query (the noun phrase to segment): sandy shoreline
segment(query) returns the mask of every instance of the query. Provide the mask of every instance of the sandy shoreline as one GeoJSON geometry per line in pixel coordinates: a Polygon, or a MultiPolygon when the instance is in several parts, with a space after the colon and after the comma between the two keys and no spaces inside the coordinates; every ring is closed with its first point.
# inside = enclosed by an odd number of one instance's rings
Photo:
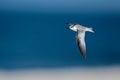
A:
{"type": "Polygon", "coordinates": [[[57,69],[38,69],[26,70],[10,71],[0,71],[0,80],[120,80],[120,67],[101,67],[97,68],[73,68],[57,69]]]}

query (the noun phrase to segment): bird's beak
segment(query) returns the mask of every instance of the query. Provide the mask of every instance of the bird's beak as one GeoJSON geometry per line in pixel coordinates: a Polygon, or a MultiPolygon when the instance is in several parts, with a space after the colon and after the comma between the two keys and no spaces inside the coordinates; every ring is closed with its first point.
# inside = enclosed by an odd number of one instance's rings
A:
{"type": "Polygon", "coordinates": [[[69,29],[69,27],[71,24],[67,22],[66,25],[68,26],[67,29],[69,29]]]}

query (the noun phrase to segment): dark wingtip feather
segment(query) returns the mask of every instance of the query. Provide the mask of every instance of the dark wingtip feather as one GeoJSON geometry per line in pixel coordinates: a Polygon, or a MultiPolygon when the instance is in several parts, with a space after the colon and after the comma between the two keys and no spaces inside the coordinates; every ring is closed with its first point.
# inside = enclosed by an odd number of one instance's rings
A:
{"type": "Polygon", "coordinates": [[[86,58],[86,53],[82,54],[82,56],[85,60],[86,58]]]}

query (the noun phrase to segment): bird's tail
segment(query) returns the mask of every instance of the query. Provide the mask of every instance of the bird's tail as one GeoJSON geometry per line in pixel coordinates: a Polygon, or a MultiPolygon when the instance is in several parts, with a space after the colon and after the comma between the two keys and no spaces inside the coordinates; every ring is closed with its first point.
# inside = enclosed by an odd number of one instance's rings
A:
{"type": "Polygon", "coordinates": [[[92,32],[94,33],[93,28],[87,28],[87,31],[92,32]]]}

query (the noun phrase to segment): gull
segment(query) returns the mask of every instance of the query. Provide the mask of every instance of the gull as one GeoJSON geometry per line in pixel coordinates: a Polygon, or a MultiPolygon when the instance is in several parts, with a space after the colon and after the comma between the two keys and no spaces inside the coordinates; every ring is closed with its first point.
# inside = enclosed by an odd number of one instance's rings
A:
{"type": "Polygon", "coordinates": [[[69,29],[70,29],[76,32],[77,33],[76,37],[77,43],[79,50],[80,51],[82,56],[85,58],[86,56],[86,50],[85,37],[85,33],[86,31],[94,33],[93,29],[91,28],[86,27],[79,24],[69,24],[69,29]]]}

